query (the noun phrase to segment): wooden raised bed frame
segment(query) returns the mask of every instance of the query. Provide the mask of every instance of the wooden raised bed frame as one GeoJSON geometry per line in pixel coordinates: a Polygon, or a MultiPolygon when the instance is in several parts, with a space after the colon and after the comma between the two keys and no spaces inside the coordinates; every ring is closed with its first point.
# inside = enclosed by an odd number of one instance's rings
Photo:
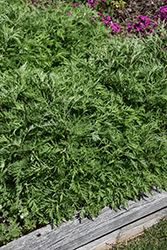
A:
{"type": "Polygon", "coordinates": [[[81,250],[105,250],[109,249],[109,245],[115,243],[123,241],[136,236],[142,233],[144,229],[150,227],[155,224],[164,217],[167,217],[167,192],[163,190],[161,194],[157,189],[152,189],[152,196],[149,194],[144,195],[139,201],[128,201],[129,208],[121,209],[117,212],[107,207],[103,208],[99,216],[91,220],[85,217],[81,222],[76,218],[72,221],[63,222],[61,226],[55,227],[53,230],[50,224],[18,239],[11,242],[4,246],[0,247],[0,250],[72,250],[76,249],[81,250]]]}

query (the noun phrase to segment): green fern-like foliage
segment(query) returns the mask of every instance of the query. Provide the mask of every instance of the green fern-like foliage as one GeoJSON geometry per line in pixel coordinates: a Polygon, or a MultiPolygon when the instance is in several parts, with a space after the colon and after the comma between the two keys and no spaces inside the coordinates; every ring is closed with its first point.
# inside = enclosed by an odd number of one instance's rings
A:
{"type": "Polygon", "coordinates": [[[2,245],[28,232],[35,227],[37,221],[44,225],[50,222],[60,225],[62,220],[69,220],[78,210],[82,216],[86,214],[96,217],[100,212],[101,208],[108,205],[115,209],[127,204],[130,198],[137,200],[141,192],[151,192],[151,187],[158,186],[161,190],[167,188],[167,120],[166,55],[163,42],[159,35],[164,33],[164,28],[160,27],[154,37],[150,34],[143,42],[135,37],[129,40],[113,37],[109,40],[108,31],[97,21],[93,22],[89,20],[96,12],[83,5],[73,9],[70,4],[62,4],[58,9],[51,6],[46,9],[42,6],[35,10],[29,5],[20,5],[1,0],[0,5],[0,46],[1,52],[0,63],[1,67],[0,76],[0,205],[0,241],[2,245]]]}

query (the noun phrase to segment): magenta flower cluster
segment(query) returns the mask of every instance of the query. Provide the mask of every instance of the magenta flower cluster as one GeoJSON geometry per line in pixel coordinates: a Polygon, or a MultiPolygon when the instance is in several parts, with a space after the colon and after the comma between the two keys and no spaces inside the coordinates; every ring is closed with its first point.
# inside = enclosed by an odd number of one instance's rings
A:
{"type": "Polygon", "coordinates": [[[120,28],[118,24],[114,23],[109,26],[112,28],[112,31],[107,34],[109,34],[117,32],[121,31],[120,30],[120,28]]]}
{"type": "MultiPolygon", "coordinates": [[[[131,29],[137,29],[135,30],[144,34],[142,35],[148,35],[146,34],[150,33],[152,34],[155,30],[155,29],[158,25],[158,21],[156,20],[151,20],[146,16],[141,15],[137,17],[139,20],[139,22],[133,26],[134,25],[128,24],[128,28],[131,29]]],[[[160,14],[153,17],[153,19],[158,18],[158,16],[161,20],[162,22],[164,19],[166,23],[167,21],[167,5],[165,6],[161,6],[160,9],[160,14]]]]}
{"type": "Polygon", "coordinates": [[[133,26],[133,25],[128,24],[128,28],[131,29],[136,29],[137,32],[139,32],[139,31],[145,35],[149,33],[153,33],[158,24],[157,25],[158,21],[156,20],[157,21],[152,21],[146,16],[141,15],[137,17],[139,20],[139,22],[133,26]]]}
{"type": "MultiPolygon", "coordinates": [[[[160,18],[162,22],[165,18],[165,22],[167,22],[167,5],[163,6],[161,6],[160,9],[160,15],[156,16],[154,16],[155,18],[160,17],[160,18]]],[[[167,1],[163,2],[166,3],[167,1]]]]}

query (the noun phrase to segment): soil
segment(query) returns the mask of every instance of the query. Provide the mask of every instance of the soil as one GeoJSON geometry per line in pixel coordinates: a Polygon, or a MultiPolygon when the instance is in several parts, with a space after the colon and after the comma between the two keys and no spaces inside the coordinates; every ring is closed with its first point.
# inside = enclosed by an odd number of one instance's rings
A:
{"type": "MultiPolygon", "coordinates": [[[[121,30],[120,31],[121,34],[127,35],[128,31],[127,25],[129,24],[133,25],[137,23],[138,23],[139,20],[138,20],[137,16],[141,15],[146,16],[151,19],[153,19],[154,16],[159,14],[160,8],[160,6],[165,6],[164,0],[126,0],[127,4],[124,7],[124,8],[115,9],[114,12],[113,20],[112,21],[120,25],[121,30]]],[[[130,32],[128,32],[133,34],[133,31],[130,32]]]]}

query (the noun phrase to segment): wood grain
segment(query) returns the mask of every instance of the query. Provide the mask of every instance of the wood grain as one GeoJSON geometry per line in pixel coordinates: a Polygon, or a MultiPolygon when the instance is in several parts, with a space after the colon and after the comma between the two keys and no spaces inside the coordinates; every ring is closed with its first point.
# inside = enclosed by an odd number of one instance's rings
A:
{"type": "Polygon", "coordinates": [[[155,224],[162,218],[167,217],[167,208],[166,208],[147,216],[142,219],[136,221],[115,231],[110,233],[103,237],[85,245],[85,246],[77,248],[79,250],[107,250],[110,248],[111,250],[111,245],[114,244],[129,240],[142,234],[143,234],[144,228],[148,228],[147,229],[155,224]]]}

